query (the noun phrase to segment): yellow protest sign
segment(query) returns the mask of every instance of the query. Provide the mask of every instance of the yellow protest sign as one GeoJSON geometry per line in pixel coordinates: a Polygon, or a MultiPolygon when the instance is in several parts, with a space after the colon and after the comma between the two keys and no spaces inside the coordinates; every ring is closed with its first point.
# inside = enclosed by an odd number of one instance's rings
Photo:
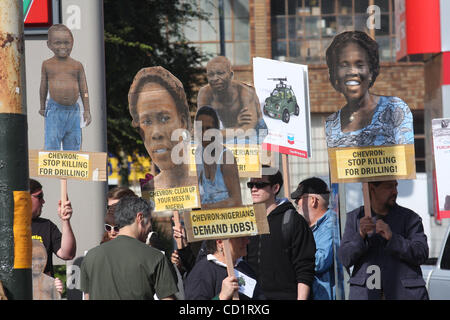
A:
{"type": "Polygon", "coordinates": [[[406,145],[377,146],[350,148],[328,148],[330,162],[331,174],[331,183],[359,182],[363,182],[398,179],[415,179],[415,169],[414,144],[404,144],[406,145]]]}
{"type": "Polygon", "coordinates": [[[45,151],[41,151],[39,154],[38,175],[48,175],[57,176],[74,177],[84,179],[88,179],[89,175],[89,155],[85,154],[69,153],[62,153],[45,151]]]}
{"type": "Polygon", "coordinates": [[[96,181],[106,181],[106,171],[107,157],[106,153],[99,153],[75,151],[56,151],[34,150],[29,150],[29,160],[30,176],[39,177],[46,177],[70,179],[96,181]]]}
{"type": "Polygon", "coordinates": [[[234,237],[250,236],[269,232],[267,221],[264,208],[255,204],[254,206],[248,206],[232,208],[225,208],[206,210],[197,210],[183,213],[188,240],[190,242],[209,239],[224,239],[234,237]]]}
{"type": "Polygon", "coordinates": [[[155,205],[155,212],[170,210],[184,210],[189,209],[196,208],[200,207],[200,200],[199,191],[197,186],[186,186],[180,187],[167,189],[163,189],[152,191],[143,190],[142,193],[143,198],[148,199],[153,201],[155,205]]]}
{"type": "MultiPolygon", "coordinates": [[[[256,144],[226,144],[225,147],[231,151],[235,158],[239,174],[239,177],[261,177],[261,169],[260,154],[261,146],[256,144]]],[[[196,175],[195,154],[197,146],[192,144],[190,155],[190,175],[196,175]]],[[[226,163],[226,159],[224,158],[222,163],[226,163]]]]}

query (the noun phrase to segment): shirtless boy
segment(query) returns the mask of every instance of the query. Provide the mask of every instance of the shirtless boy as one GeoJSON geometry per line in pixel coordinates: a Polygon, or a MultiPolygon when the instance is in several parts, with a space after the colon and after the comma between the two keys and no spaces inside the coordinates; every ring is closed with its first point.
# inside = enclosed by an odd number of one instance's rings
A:
{"type": "Polygon", "coordinates": [[[207,76],[208,84],[200,89],[197,98],[197,105],[198,109],[207,104],[216,110],[222,123],[224,128],[241,129],[245,130],[252,129],[267,129],[262,116],[259,101],[254,88],[238,81],[232,80],[233,74],[230,61],[225,56],[219,56],[210,60],[207,65],[207,76]]]}
{"type": "Polygon", "coordinates": [[[80,109],[77,101],[80,96],[84,106],[83,118],[86,126],[90,124],[91,120],[87,83],[85,73],[82,64],[70,57],[73,46],[73,36],[71,32],[65,25],[59,24],[52,26],[48,31],[48,37],[47,46],[54,53],[53,57],[43,62],[41,74],[40,95],[40,107],[39,114],[45,117],[45,150],[61,150],[61,141],[63,150],[80,150],[81,144],[80,109]],[[50,96],[46,106],[47,92],[50,96]]]}

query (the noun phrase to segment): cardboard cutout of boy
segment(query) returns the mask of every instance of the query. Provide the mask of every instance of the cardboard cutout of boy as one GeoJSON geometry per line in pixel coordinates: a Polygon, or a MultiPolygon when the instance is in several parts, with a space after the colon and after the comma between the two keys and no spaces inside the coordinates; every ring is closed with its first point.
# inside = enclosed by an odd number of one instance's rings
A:
{"type": "Polygon", "coordinates": [[[88,90],[85,72],[82,64],[78,61],[70,57],[74,42],[73,36],[69,28],[62,24],[56,24],[49,28],[47,46],[55,55],[42,63],[40,93],[40,107],[39,114],[45,117],[45,150],[62,150],[69,150],[78,151],[81,147],[80,105],[77,101],[81,100],[84,107],[83,118],[84,126],[88,126],[91,121],[88,90]]]}
{"type": "Polygon", "coordinates": [[[47,262],[47,253],[44,245],[38,240],[32,240],[32,271],[33,293],[33,300],[60,300],[61,298],[54,284],[55,279],[43,273],[47,262]]]}

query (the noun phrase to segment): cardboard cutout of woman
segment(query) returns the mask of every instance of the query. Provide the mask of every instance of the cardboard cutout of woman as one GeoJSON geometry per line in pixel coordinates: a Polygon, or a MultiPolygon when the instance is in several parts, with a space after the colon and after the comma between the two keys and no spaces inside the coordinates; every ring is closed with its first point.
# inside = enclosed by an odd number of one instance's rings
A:
{"type": "Polygon", "coordinates": [[[161,172],[153,179],[147,182],[141,189],[145,190],[155,190],[197,185],[196,176],[189,176],[189,161],[180,159],[187,159],[189,147],[191,123],[187,101],[182,83],[173,75],[162,67],[158,66],[141,69],[136,75],[128,93],[129,109],[132,119],[132,126],[138,128],[147,151],[152,160],[161,172]],[[172,139],[173,132],[177,138],[172,139]]]}
{"type": "Polygon", "coordinates": [[[197,136],[201,137],[196,150],[195,159],[202,209],[223,208],[237,207],[242,206],[241,194],[237,164],[232,152],[224,147],[221,141],[216,141],[216,139],[221,138],[219,120],[217,113],[211,106],[203,106],[197,111],[194,124],[199,126],[194,132],[202,132],[197,136]]]}
{"type": "Polygon", "coordinates": [[[326,59],[329,70],[329,78],[332,86],[346,98],[347,104],[339,110],[328,117],[325,126],[327,144],[328,148],[345,147],[355,147],[406,144],[414,144],[413,121],[412,114],[407,104],[398,97],[377,95],[369,92],[375,81],[380,69],[379,63],[378,44],[364,32],[358,31],[347,31],[336,36],[326,52],[326,59]]]}

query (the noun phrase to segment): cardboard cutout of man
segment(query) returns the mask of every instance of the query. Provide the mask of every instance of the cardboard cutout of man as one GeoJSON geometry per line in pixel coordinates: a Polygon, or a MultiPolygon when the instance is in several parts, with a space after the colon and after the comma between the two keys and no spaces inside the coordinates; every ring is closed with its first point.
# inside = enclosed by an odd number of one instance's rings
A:
{"type": "MultiPolygon", "coordinates": [[[[258,130],[267,128],[262,116],[259,101],[254,88],[239,81],[233,80],[233,73],[230,62],[225,56],[218,56],[209,61],[206,68],[208,84],[202,87],[199,91],[197,99],[197,105],[198,109],[206,105],[210,106],[216,110],[222,123],[224,129],[241,129],[245,131],[249,129],[255,129],[259,135],[258,130]]],[[[225,136],[225,132],[221,133],[225,136]]]]}
{"type": "Polygon", "coordinates": [[[61,150],[61,143],[63,150],[80,150],[81,145],[80,107],[78,101],[80,97],[84,107],[83,120],[86,126],[90,124],[91,120],[87,82],[83,66],[80,62],[70,57],[74,41],[73,36],[69,28],[61,24],[56,24],[49,28],[47,46],[55,55],[51,58],[42,62],[40,92],[40,107],[39,114],[45,117],[45,150],[61,150]]]}

